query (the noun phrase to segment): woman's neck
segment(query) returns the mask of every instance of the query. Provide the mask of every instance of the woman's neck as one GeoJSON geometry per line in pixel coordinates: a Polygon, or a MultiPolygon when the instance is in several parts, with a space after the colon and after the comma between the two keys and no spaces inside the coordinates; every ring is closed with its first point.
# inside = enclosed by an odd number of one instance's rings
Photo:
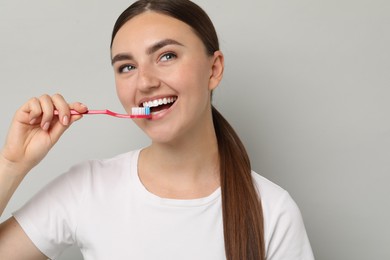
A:
{"type": "Polygon", "coordinates": [[[159,196],[168,198],[187,199],[204,197],[212,193],[215,189],[219,187],[219,169],[218,146],[214,130],[208,130],[201,134],[193,135],[175,143],[155,143],[141,151],[139,162],[139,177],[146,188],[151,192],[159,196]]]}

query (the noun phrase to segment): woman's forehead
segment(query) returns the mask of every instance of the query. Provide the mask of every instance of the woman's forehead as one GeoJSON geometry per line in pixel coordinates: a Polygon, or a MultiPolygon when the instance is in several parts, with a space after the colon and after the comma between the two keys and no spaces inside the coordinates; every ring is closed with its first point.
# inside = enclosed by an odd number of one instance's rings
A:
{"type": "Polygon", "coordinates": [[[180,42],[197,41],[201,41],[190,26],[183,22],[177,19],[167,15],[151,11],[147,11],[134,17],[125,23],[118,31],[113,41],[112,50],[118,50],[139,44],[142,45],[150,45],[163,39],[173,39],[180,42]]]}
{"type": "Polygon", "coordinates": [[[168,33],[173,35],[177,34],[178,35],[186,33],[193,32],[191,27],[185,23],[177,19],[167,15],[151,11],[147,11],[138,15],[134,17],[128,21],[119,29],[115,38],[119,36],[126,37],[126,35],[139,37],[144,36],[151,36],[151,32],[154,35],[166,34],[168,33]]]}

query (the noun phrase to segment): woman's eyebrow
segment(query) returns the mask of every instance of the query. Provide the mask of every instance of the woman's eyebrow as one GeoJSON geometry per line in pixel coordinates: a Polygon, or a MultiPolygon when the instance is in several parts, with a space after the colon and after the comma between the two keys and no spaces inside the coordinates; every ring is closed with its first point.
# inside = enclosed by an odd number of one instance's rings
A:
{"type": "Polygon", "coordinates": [[[114,64],[115,63],[119,61],[128,60],[132,60],[133,58],[134,57],[130,54],[125,53],[121,53],[116,55],[112,58],[111,63],[113,66],[114,64]]]}
{"type": "Polygon", "coordinates": [[[146,54],[150,55],[162,48],[168,45],[175,45],[184,46],[184,45],[175,40],[171,39],[164,39],[154,44],[147,49],[146,54]]]}
{"type": "MultiPolygon", "coordinates": [[[[159,41],[147,48],[146,53],[148,55],[150,55],[154,53],[160,49],[168,45],[175,45],[184,46],[184,45],[177,41],[172,39],[166,39],[159,41]]],[[[133,58],[133,56],[129,53],[119,53],[112,58],[111,63],[112,65],[117,62],[119,61],[128,60],[132,60],[133,58]]]]}

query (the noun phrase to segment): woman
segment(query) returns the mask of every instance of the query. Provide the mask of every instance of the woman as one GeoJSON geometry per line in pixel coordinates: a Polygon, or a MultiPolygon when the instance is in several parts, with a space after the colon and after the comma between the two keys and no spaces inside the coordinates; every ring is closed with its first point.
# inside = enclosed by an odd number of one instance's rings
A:
{"type": "MultiPolygon", "coordinates": [[[[314,259],[299,210],[286,191],[251,171],[248,157],[242,143],[227,122],[211,104],[212,93],[222,79],[224,68],[224,57],[219,48],[217,35],[207,14],[198,6],[188,0],[141,0],[132,5],[118,18],[112,34],[111,53],[118,96],[128,114],[132,107],[151,106],[152,119],[135,119],[136,124],[151,138],[151,146],[106,160],[85,162],[72,168],[45,188],[0,227],[0,259],[38,259],[55,258],[69,245],[76,244],[80,247],[85,259],[224,259],[232,260],[283,259],[314,259]]],[[[80,103],[68,104],[61,95],[44,96],[30,100],[16,112],[6,143],[1,152],[0,181],[1,188],[0,205],[2,210],[25,175],[41,160],[69,126],[82,116],[70,116],[70,108],[82,113],[88,109],[80,103]],[[60,113],[53,117],[54,110],[60,113]]]]}

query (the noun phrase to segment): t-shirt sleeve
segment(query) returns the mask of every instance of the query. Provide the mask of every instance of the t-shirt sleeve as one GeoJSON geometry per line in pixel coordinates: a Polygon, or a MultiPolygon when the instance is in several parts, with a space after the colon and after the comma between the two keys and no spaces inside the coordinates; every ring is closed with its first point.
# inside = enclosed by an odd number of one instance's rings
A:
{"type": "Polygon", "coordinates": [[[12,214],[13,215],[27,235],[42,253],[52,259],[56,258],[68,247],[75,243],[78,218],[78,214],[81,208],[83,199],[84,188],[83,184],[90,171],[88,163],[83,163],[72,168],[67,172],[59,176],[41,190],[20,209],[12,214]]]}
{"type": "Polygon", "coordinates": [[[313,260],[314,258],[313,254],[300,211],[298,207],[287,191],[284,191],[274,207],[269,225],[268,241],[269,239],[267,254],[267,260],[282,260],[286,259],[291,260],[313,260]]]}

